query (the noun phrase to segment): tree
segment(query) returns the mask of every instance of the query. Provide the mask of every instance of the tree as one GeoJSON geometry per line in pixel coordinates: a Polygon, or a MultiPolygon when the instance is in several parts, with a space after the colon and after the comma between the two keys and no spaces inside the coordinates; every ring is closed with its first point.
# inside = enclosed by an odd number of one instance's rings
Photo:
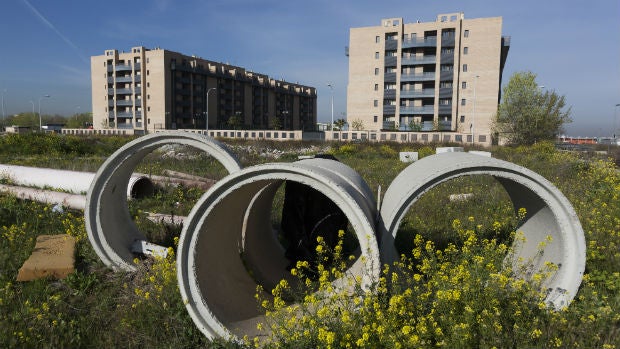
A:
{"type": "Polygon", "coordinates": [[[362,120],[358,119],[352,121],[351,125],[354,131],[360,131],[364,129],[364,125],[362,120]]]}
{"type": "Polygon", "coordinates": [[[338,120],[334,121],[334,125],[337,130],[343,130],[343,129],[347,122],[345,121],[347,120],[340,118],[342,119],[336,119],[338,120]]]}
{"type": "Polygon", "coordinates": [[[272,129],[276,130],[280,130],[282,127],[282,123],[280,119],[281,118],[275,117],[273,118],[272,119],[272,129]]]}
{"type": "Polygon", "coordinates": [[[542,140],[553,140],[562,131],[563,125],[570,122],[571,107],[565,108],[565,97],[549,91],[542,92],[542,88],[536,82],[536,74],[529,72],[517,72],[512,75],[509,82],[503,89],[503,97],[495,118],[493,129],[510,144],[526,145],[535,143],[542,140]]]}
{"type": "Polygon", "coordinates": [[[244,123],[240,112],[236,112],[235,114],[229,117],[228,121],[228,125],[234,130],[235,130],[244,123]]]}

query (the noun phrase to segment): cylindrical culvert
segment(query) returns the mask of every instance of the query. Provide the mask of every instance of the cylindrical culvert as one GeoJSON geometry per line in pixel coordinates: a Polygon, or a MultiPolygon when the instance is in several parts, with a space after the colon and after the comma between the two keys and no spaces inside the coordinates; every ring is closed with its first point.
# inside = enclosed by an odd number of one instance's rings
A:
{"type": "Polygon", "coordinates": [[[379,272],[379,253],[375,235],[375,224],[376,210],[373,197],[367,185],[355,171],[336,161],[323,159],[310,159],[297,162],[259,165],[229,175],[205,193],[188,216],[180,240],[177,258],[177,271],[181,294],[190,315],[197,326],[208,338],[257,336],[256,323],[263,318],[255,298],[257,284],[262,285],[267,290],[281,279],[290,278],[283,247],[279,244],[271,223],[271,213],[274,196],[279,186],[285,181],[293,181],[316,189],[334,202],[344,213],[354,231],[360,247],[360,256],[348,271],[361,276],[365,285],[377,280],[379,272]]]}
{"type": "Polygon", "coordinates": [[[543,282],[543,286],[549,291],[545,301],[558,309],[568,305],[574,297],[580,285],[585,267],[585,239],[583,230],[574,209],[566,197],[551,183],[541,176],[532,171],[517,165],[497,159],[473,154],[461,153],[445,153],[425,158],[409,166],[398,175],[386,190],[380,212],[381,250],[383,261],[389,264],[398,258],[394,243],[401,220],[414,203],[425,193],[440,183],[462,176],[481,175],[491,175],[502,184],[509,196],[515,209],[525,208],[528,214],[516,231],[523,233],[526,242],[513,244],[515,251],[514,258],[511,262],[517,266],[519,260],[532,262],[532,273],[545,269],[545,262],[552,262],[560,268],[543,282]],[[546,241],[547,236],[551,236],[553,242],[547,243],[540,255],[539,243],[546,241]]]}
{"type": "Polygon", "coordinates": [[[126,144],[111,155],[99,169],[88,191],[85,212],[85,223],[89,239],[97,254],[106,265],[115,269],[134,270],[132,248],[133,242],[146,240],[145,236],[138,230],[129,213],[125,195],[131,175],[136,166],[147,154],[164,145],[173,144],[186,145],[206,152],[220,162],[228,172],[234,172],[240,170],[240,166],[236,158],[223,145],[209,137],[180,131],[167,131],[144,136],[126,144]]]}

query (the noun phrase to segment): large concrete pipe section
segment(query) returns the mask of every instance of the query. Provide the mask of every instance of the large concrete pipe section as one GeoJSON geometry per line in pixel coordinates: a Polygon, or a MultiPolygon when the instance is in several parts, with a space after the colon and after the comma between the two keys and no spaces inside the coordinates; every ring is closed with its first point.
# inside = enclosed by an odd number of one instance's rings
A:
{"type": "Polygon", "coordinates": [[[305,185],[322,193],[342,210],[354,232],[359,244],[357,261],[347,270],[363,277],[363,283],[368,284],[377,280],[380,270],[379,252],[374,229],[377,215],[375,200],[368,186],[354,170],[337,161],[325,159],[309,159],[291,163],[279,163],[254,166],[232,174],[223,179],[206,192],[194,207],[187,219],[181,235],[177,255],[177,269],[180,291],[189,313],[198,328],[209,338],[219,337],[226,338],[259,335],[255,324],[262,319],[263,313],[259,311],[255,297],[257,285],[262,285],[268,292],[280,279],[290,279],[291,275],[287,268],[289,262],[272,226],[271,218],[274,196],[281,185],[290,181],[305,185]]]}
{"type": "MultiPolygon", "coordinates": [[[[95,173],[54,169],[0,164],[0,178],[7,178],[14,184],[18,186],[23,186],[43,188],[51,188],[76,194],[82,194],[87,192],[95,176],[95,173]]],[[[145,197],[153,194],[154,190],[153,183],[144,175],[136,174],[132,174],[127,189],[126,194],[128,198],[145,197]]]]}
{"type": "Polygon", "coordinates": [[[525,241],[512,243],[515,250],[513,265],[518,266],[519,260],[532,262],[531,274],[545,269],[545,262],[552,262],[560,268],[543,282],[543,286],[548,291],[546,302],[558,309],[567,306],[574,297],[581,282],[585,266],[586,249],[584,233],[573,207],[563,194],[551,183],[541,176],[527,169],[505,161],[473,154],[461,153],[446,153],[425,158],[409,166],[397,176],[386,191],[381,209],[381,251],[385,262],[390,262],[398,258],[393,245],[401,220],[414,203],[425,193],[440,183],[462,176],[479,175],[490,175],[497,179],[507,191],[515,210],[525,208],[528,214],[517,230],[524,235],[525,241]],[[551,236],[553,240],[540,251],[539,243],[546,241],[547,236],[551,236]]]}
{"type": "Polygon", "coordinates": [[[145,236],[138,229],[130,216],[126,200],[123,194],[128,185],[131,176],[137,164],[141,162],[145,156],[157,148],[165,145],[174,144],[186,145],[206,152],[220,162],[228,172],[235,172],[240,170],[240,166],[236,158],[221,144],[210,137],[179,131],[169,131],[144,136],[126,144],[111,155],[99,169],[88,191],[85,213],[85,223],[89,239],[97,254],[106,265],[115,269],[134,270],[132,247],[136,241],[146,241],[145,236]]]}

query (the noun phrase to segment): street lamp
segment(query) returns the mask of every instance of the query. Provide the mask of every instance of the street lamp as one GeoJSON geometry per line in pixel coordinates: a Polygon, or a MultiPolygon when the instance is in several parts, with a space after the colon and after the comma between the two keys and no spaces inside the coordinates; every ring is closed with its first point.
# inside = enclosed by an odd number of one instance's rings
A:
{"type": "Polygon", "coordinates": [[[41,109],[41,100],[44,98],[50,98],[50,95],[45,95],[41,97],[40,96],[38,103],[38,111],[39,117],[40,127],[39,131],[41,132],[42,130],[42,126],[41,109]]]}
{"type": "Polygon", "coordinates": [[[4,124],[6,118],[5,105],[5,94],[7,90],[8,89],[3,89],[2,94],[2,108],[3,124],[4,124]]]}
{"type": "Polygon", "coordinates": [[[334,101],[333,90],[333,86],[331,83],[326,85],[331,89],[331,119],[330,130],[333,131],[333,127],[334,121],[333,117],[334,115],[333,105],[334,101]]]}
{"type": "Polygon", "coordinates": [[[617,108],[620,107],[620,103],[618,104],[616,104],[614,108],[614,122],[613,137],[613,141],[617,140],[616,139],[617,125],[616,121],[617,115],[617,108]]]}
{"type": "Polygon", "coordinates": [[[290,127],[290,123],[288,123],[288,116],[289,112],[288,110],[284,110],[280,113],[282,113],[284,122],[284,129],[289,129],[286,127],[290,127]]]}
{"type": "Polygon", "coordinates": [[[212,90],[216,90],[217,88],[213,87],[215,88],[210,88],[207,90],[206,97],[206,109],[205,116],[206,124],[205,129],[208,136],[208,129],[209,129],[208,125],[208,121],[209,103],[209,94],[212,90]]]}

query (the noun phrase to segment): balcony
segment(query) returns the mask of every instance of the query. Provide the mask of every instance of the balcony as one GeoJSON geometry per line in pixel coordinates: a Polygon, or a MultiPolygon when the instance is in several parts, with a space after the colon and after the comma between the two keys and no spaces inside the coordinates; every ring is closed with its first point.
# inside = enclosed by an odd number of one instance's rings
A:
{"type": "Polygon", "coordinates": [[[452,129],[452,125],[450,120],[441,120],[440,122],[439,120],[438,126],[440,131],[451,131],[452,129]]]}
{"type": "Polygon", "coordinates": [[[133,128],[133,124],[131,123],[119,123],[117,126],[118,129],[131,129],[133,128]]]}
{"type": "Polygon", "coordinates": [[[439,114],[451,114],[452,110],[452,104],[447,104],[449,105],[440,105],[438,110],[439,114]]]}
{"type": "Polygon", "coordinates": [[[114,77],[108,77],[107,80],[108,83],[114,83],[114,77]]]}
{"type": "Polygon", "coordinates": [[[383,108],[383,114],[393,115],[395,113],[396,107],[395,105],[384,105],[383,108]]]}
{"type": "Polygon", "coordinates": [[[134,76],[134,82],[140,83],[142,79],[141,76],[141,74],[137,74],[135,75],[134,76]]]}
{"type": "Polygon", "coordinates": [[[124,65],[118,64],[120,65],[115,65],[115,71],[130,71],[132,70],[132,66],[130,64],[124,65]]]}
{"type": "Polygon", "coordinates": [[[114,89],[112,88],[108,88],[108,95],[114,95],[114,89]]]}
{"type": "Polygon", "coordinates": [[[426,55],[424,56],[412,56],[405,58],[404,56],[401,60],[401,65],[411,65],[430,64],[435,64],[436,62],[436,58],[438,58],[434,55],[426,55]]]}
{"type": "Polygon", "coordinates": [[[386,39],[385,44],[385,50],[396,50],[398,47],[398,40],[392,39],[386,39]]]}
{"type": "Polygon", "coordinates": [[[118,112],[116,115],[117,118],[123,118],[127,119],[128,118],[133,118],[133,113],[129,112],[118,112]]]}
{"type": "Polygon", "coordinates": [[[454,47],[455,43],[455,39],[454,35],[444,35],[443,37],[442,35],[441,43],[442,47],[454,47]]]}
{"type": "Polygon", "coordinates": [[[114,107],[114,100],[112,99],[108,99],[108,107],[114,107]]]}
{"type": "Polygon", "coordinates": [[[441,56],[441,63],[443,64],[454,63],[454,54],[445,54],[441,56]]]}
{"type": "Polygon", "coordinates": [[[434,97],[434,89],[430,89],[410,90],[401,90],[400,93],[400,98],[405,98],[426,97],[434,97]]]}
{"type": "Polygon", "coordinates": [[[126,76],[117,76],[115,79],[116,82],[133,82],[133,77],[130,75],[126,76]]]}
{"type": "Polygon", "coordinates": [[[133,92],[134,91],[130,88],[119,88],[121,89],[116,89],[116,94],[132,94],[133,92]]]}
{"type": "Polygon", "coordinates": [[[452,96],[453,90],[450,86],[449,88],[440,88],[439,91],[439,96],[443,98],[450,97],[452,96]]]}
{"type": "Polygon", "coordinates": [[[114,70],[114,69],[113,65],[107,65],[107,72],[113,72],[114,70]]]}
{"type": "Polygon", "coordinates": [[[432,105],[427,105],[425,106],[401,106],[400,109],[400,113],[401,115],[406,114],[414,114],[418,115],[427,114],[433,115],[434,113],[434,106],[432,105]]]}
{"type": "Polygon", "coordinates": [[[139,119],[142,117],[142,112],[139,110],[135,112],[135,116],[138,120],[139,119]]]}
{"type": "Polygon", "coordinates": [[[396,90],[392,89],[386,89],[388,90],[384,90],[383,97],[386,98],[395,98],[396,96],[396,90]]]}
{"type": "Polygon", "coordinates": [[[383,121],[383,125],[382,129],[387,130],[391,130],[395,129],[395,121],[383,121]]]}
{"type": "Polygon", "coordinates": [[[141,106],[142,104],[142,100],[141,98],[137,98],[136,100],[135,98],[135,105],[137,106],[141,106]]]}
{"type": "Polygon", "coordinates": [[[131,100],[117,100],[116,103],[117,106],[133,106],[133,101],[131,100]]]}
{"type": "Polygon", "coordinates": [[[406,40],[403,41],[402,48],[407,48],[428,47],[436,47],[437,43],[437,38],[433,36],[429,37],[423,38],[414,38],[406,40]]]}
{"type": "Polygon", "coordinates": [[[396,81],[396,73],[385,73],[384,76],[384,82],[395,83],[396,81]]]}
{"type": "Polygon", "coordinates": [[[134,69],[136,70],[140,70],[141,68],[141,64],[139,63],[134,63],[134,69]]]}
{"type": "Polygon", "coordinates": [[[389,67],[393,67],[397,66],[397,57],[395,56],[386,56],[384,66],[389,67]]]}
{"type": "Polygon", "coordinates": [[[421,73],[403,74],[401,76],[401,82],[412,81],[430,81],[435,80],[435,72],[423,72],[425,73],[421,73]]]}
{"type": "Polygon", "coordinates": [[[454,75],[454,71],[442,71],[440,74],[440,80],[442,81],[446,81],[453,80],[454,75]]]}
{"type": "Polygon", "coordinates": [[[433,121],[423,121],[421,127],[421,131],[432,131],[435,129],[433,121]]]}

